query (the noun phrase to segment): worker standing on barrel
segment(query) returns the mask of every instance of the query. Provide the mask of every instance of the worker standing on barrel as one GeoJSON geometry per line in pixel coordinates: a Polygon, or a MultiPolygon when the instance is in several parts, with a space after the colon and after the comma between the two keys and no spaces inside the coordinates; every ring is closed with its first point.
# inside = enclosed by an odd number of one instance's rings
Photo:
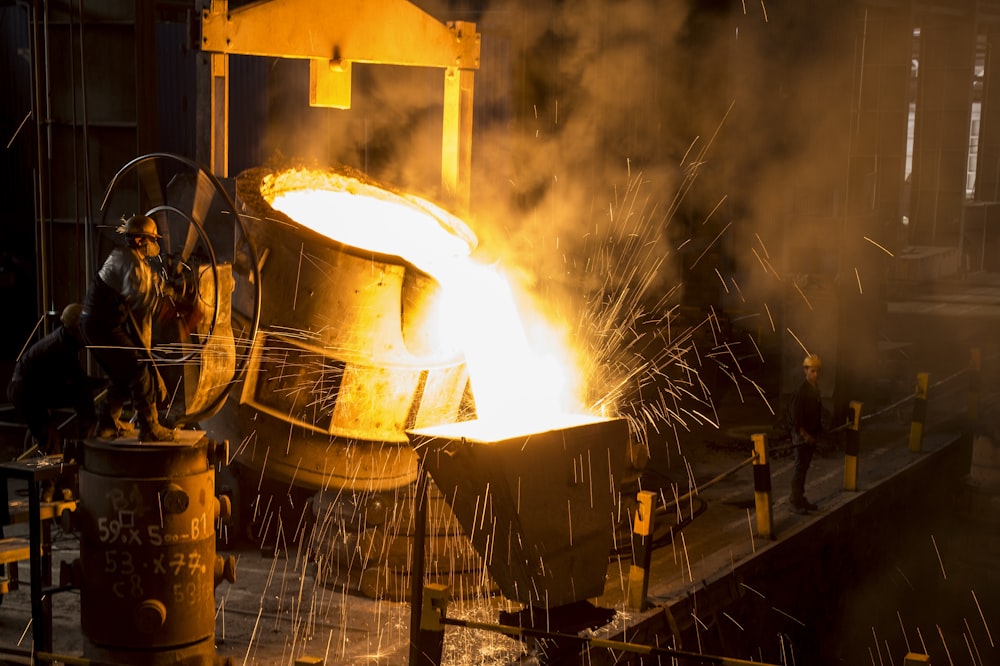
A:
{"type": "Polygon", "coordinates": [[[127,238],[126,246],[114,247],[88,288],[81,318],[81,328],[86,343],[111,381],[106,402],[98,419],[98,436],[108,438],[131,434],[135,428],[121,419],[125,403],[130,397],[139,425],[139,440],[144,441],[170,441],[175,439],[175,431],[160,425],[157,409],[157,400],[166,400],[166,389],[153,361],[150,351],[152,320],[162,298],[172,291],[152,268],[148,260],[160,254],[159,235],[156,222],[146,215],[133,215],[117,230],[127,238]]]}
{"type": "Polygon", "coordinates": [[[803,361],[804,380],[793,396],[790,408],[792,439],[794,455],[794,462],[791,483],[790,503],[792,511],[799,514],[806,514],[810,511],[818,509],[817,505],[809,501],[804,494],[806,476],[817,444],[817,438],[822,434],[822,404],[818,384],[818,380],[822,364],[817,354],[809,354],[803,361]]]}
{"type": "Polygon", "coordinates": [[[74,302],[63,309],[60,319],[61,325],[25,350],[17,360],[7,391],[7,398],[25,421],[39,451],[43,453],[53,453],[52,423],[50,409],[72,406],[77,416],[76,435],[83,437],[91,435],[96,422],[93,391],[90,381],[80,363],[79,352],[84,347],[78,324],[83,306],[74,302]]]}

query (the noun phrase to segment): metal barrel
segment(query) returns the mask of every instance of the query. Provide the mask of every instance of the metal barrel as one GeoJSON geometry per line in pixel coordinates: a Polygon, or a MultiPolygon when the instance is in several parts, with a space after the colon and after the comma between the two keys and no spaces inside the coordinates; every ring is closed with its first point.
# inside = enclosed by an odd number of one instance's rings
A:
{"type": "Polygon", "coordinates": [[[214,664],[214,591],[220,567],[216,553],[216,519],[220,509],[214,493],[214,469],[210,461],[210,441],[199,431],[181,431],[179,442],[137,444],[134,440],[85,440],[79,477],[80,497],[80,605],[85,656],[123,664],[214,664]]]}

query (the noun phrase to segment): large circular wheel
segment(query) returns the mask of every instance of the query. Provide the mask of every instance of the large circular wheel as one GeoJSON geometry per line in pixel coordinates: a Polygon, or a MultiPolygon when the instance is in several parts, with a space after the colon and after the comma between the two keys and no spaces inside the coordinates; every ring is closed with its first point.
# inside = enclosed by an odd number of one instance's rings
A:
{"type": "Polygon", "coordinates": [[[259,260],[243,221],[223,183],[201,165],[185,157],[167,153],[152,153],[136,158],[122,167],[107,186],[94,236],[95,266],[99,266],[114,246],[124,243],[117,229],[132,214],[145,214],[156,220],[161,236],[161,255],[150,263],[169,282],[182,285],[181,297],[172,302],[171,315],[154,319],[150,351],[163,375],[169,375],[168,387],[173,396],[188,396],[193,392],[180,390],[184,382],[198,382],[197,399],[171,412],[177,425],[193,423],[216,413],[228,396],[229,389],[245,373],[249,349],[258,331],[261,304],[259,260]],[[220,379],[214,361],[218,351],[206,349],[222,340],[234,350],[232,368],[225,368],[226,377],[220,379]],[[200,381],[199,373],[212,364],[212,381],[200,381]]]}

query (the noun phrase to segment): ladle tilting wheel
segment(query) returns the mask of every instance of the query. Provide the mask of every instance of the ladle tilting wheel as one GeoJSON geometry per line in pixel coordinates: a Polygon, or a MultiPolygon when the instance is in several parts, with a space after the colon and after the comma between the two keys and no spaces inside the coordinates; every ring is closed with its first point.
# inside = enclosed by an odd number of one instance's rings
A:
{"type": "Polygon", "coordinates": [[[101,263],[114,246],[124,243],[117,232],[122,220],[134,214],[145,214],[156,220],[162,238],[160,256],[152,261],[153,267],[168,281],[182,286],[176,299],[170,300],[153,321],[150,352],[168,388],[172,421],[179,425],[190,424],[216,413],[225,401],[230,387],[245,372],[247,355],[259,325],[261,299],[258,258],[243,221],[222,183],[202,166],[186,157],[165,153],[151,153],[132,160],[119,170],[106,189],[95,236],[96,267],[101,263]]]}

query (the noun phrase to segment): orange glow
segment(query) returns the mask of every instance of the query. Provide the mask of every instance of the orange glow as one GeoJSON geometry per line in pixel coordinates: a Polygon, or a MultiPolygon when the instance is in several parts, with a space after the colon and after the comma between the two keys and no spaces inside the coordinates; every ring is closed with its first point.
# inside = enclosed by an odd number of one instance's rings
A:
{"type": "Polygon", "coordinates": [[[347,245],[372,252],[398,256],[435,278],[443,287],[437,334],[455,342],[464,352],[479,421],[478,430],[541,431],[565,422],[568,413],[582,411],[576,398],[578,382],[564,345],[539,312],[533,318],[530,336],[508,281],[498,268],[481,264],[468,257],[476,242],[462,222],[429,203],[412,197],[397,195],[347,177],[298,171],[281,174],[262,186],[262,193],[272,206],[308,228],[347,245]]]}

